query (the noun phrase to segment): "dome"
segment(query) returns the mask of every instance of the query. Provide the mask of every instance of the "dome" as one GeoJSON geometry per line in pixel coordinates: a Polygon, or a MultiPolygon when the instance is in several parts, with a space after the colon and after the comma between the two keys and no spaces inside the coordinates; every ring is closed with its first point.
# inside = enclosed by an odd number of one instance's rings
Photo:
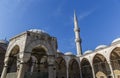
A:
{"type": "Polygon", "coordinates": [[[120,38],[118,38],[114,40],[111,42],[114,43],[120,41],[120,38]]]}
{"type": "Polygon", "coordinates": [[[96,47],[95,50],[97,49],[101,49],[107,47],[107,45],[100,45],[96,47]]]}
{"type": "Polygon", "coordinates": [[[8,44],[8,41],[6,40],[0,40],[0,43],[4,44],[8,44]]]}
{"type": "Polygon", "coordinates": [[[61,53],[60,50],[57,50],[57,53],[61,53]]]}
{"type": "Polygon", "coordinates": [[[92,51],[92,50],[88,50],[83,53],[86,54],[93,52],[92,51]]]}
{"type": "Polygon", "coordinates": [[[28,30],[28,31],[36,33],[47,33],[43,30],[37,29],[32,29],[28,30]]]}
{"type": "Polygon", "coordinates": [[[65,55],[73,55],[73,53],[72,52],[69,52],[65,53],[65,55]]]}

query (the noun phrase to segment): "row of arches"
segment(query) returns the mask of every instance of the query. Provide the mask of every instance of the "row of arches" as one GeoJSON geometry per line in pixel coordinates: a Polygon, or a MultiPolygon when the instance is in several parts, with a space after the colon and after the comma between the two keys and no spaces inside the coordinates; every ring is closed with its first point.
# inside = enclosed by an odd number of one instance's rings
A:
{"type": "Polygon", "coordinates": [[[81,62],[81,66],[82,76],[84,78],[93,78],[93,74],[96,78],[119,78],[120,76],[120,47],[115,48],[113,51],[112,51],[110,55],[110,60],[106,60],[109,59],[109,58],[107,58],[100,54],[96,54],[93,59],[92,63],[91,64],[87,58],[83,58],[81,62]],[[91,77],[88,77],[89,76],[91,77]]]}
{"type": "MultiPolygon", "coordinates": [[[[42,77],[47,75],[48,76],[43,78],[48,78],[49,72],[49,64],[48,59],[49,61],[49,55],[48,55],[46,50],[42,47],[40,46],[38,46],[34,48],[33,47],[30,58],[27,62],[26,64],[25,62],[25,76],[28,78],[29,78],[30,75],[32,78],[36,78],[36,74],[37,75],[38,75],[37,77],[42,77]],[[43,74],[40,74],[41,73],[43,74]]],[[[54,78],[68,78],[66,77],[73,78],[80,78],[80,69],[78,61],[76,59],[72,59],[70,60],[68,66],[65,60],[62,56],[59,57],[55,57],[54,62],[54,66],[53,70],[55,71],[56,77],[54,78]]],[[[20,67],[20,61],[21,63],[20,54],[20,50],[19,46],[15,45],[17,46],[14,46],[10,53],[8,63],[7,73],[9,74],[10,73],[17,73],[19,71],[20,67]]],[[[54,73],[53,71],[52,73],[54,73]]]]}
{"type": "MultiPolygon", "coordinates": [[[[93,77],[100,78],[119,78],[120,76],[120,47],[117,47],[111,52],[110,57],[110,61],[106,60],[109,59],[100,54],[96,54],[93,59],[92,64],[87,58],[83,58],[79,66],[79,62],[75,59],[71,59],[68,64],[68,66],[66,61],[62,56],[60,57],[56,57],[54,62],[54,66],[56,66],[53,68],[55,72],[56,76],[56,78],[80,78],[80,72],[82,78],[95,78],[93,77]],[[81,71],[80,69],[81,67],[81,71]],[[115,77],[112,77],[113,76],[115,77]]],[[[39,73],[48,74],[49,70],[49,65],[48,60],[49,55],[48,55],[46,50],[42,47],[38,46],[34,48],[33,47],[31,54],[31,56],[29,60],[26,64],[25,72],[35,73],[39,73]]],[[[20,71],[19,70],[20,60],[19,54],[20,50],[19,46],[16,45],[11,51],[9,56],[7,73],[16,72],[20,71]]],[[[33,76],[34,78],[34,75],[33,76]]]]}
{"type": "Polygon", "coordinates": [[[62,57],[58,57],[56,60],[56,78],[65,78],[69,77],[70,78],[80,78],[80,72],[79,65],[77,61],[78,60],[72,59],[71,59],[68,65],[68,67],[65,61],[62,57]],[[68,73],[68,77],[67,75],[68,73]],[[67,70],[67,68],[68,68],[68,69],[67,70]],[[67,71],[68,71],[68,72],[67,73],[67,71]]]}

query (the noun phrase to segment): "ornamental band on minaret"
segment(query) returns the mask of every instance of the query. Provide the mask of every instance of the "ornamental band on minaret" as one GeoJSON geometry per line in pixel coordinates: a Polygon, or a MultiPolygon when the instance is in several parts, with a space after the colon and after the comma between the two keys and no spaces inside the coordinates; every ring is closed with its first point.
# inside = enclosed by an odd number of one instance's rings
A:
{"type": "Polygon", "coordinates": [[[80,33],[80,29],[78,25],[78,21],[75,10],[74,12],[74,26],[75,38],[76,47],[77,51],[77,55],[79,56],[83,55],[82,54],[81,41],[80,35],[79,31],[80,33]]]}

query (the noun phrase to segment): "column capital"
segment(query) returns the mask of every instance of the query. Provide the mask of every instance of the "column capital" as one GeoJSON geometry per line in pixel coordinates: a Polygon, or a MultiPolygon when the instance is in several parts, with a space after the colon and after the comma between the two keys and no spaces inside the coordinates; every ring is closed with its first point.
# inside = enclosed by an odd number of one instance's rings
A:
{"type": "Polygon", "coordinates": [[[111,64],[111,61],[107,60],[106,62],[109,64],[111,64]]]}
{"type": "Polygon", "coordinates": [[[5,56],[4,63],[8,63],[9,60],[9,56],[5,56]]]}
{"type": "Polygon", "coordinates": [[[20,64],[26,64],[26,62],[24,61],[20,61],[20,64]]]}
{"type": "Polygon", "coordinates": [[[8,67],[8,65],[6,64],[4,64],[4,67],[8,67]]]}

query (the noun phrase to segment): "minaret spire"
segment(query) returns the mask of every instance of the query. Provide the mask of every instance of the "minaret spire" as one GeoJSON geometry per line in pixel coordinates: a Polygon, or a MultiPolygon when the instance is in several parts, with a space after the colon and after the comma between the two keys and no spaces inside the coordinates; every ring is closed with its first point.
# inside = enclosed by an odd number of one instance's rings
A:
{"type": "Polygon", "coordinates": [[[77,55],[80,56],[82,55],[82,51],[81,42],[80,33],[80,29],[78,25],[78,21],[75,10],[74,12],[74,26],[75,38],[76,47],[77,51],[77,55]]]}

